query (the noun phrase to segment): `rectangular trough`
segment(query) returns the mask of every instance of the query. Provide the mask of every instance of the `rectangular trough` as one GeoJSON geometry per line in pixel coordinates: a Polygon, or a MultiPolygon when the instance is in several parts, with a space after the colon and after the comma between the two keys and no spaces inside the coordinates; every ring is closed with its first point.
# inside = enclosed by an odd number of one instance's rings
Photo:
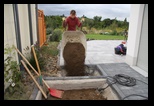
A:
{"type": "MultiPolygon", "coordinates": [[[[61,78],[57,79],[49,77],[45,78],[45,80],[50,87],[51,88],[59,89],[60,90],[64,90],[64,92],[67,90],[76,90],[89,89],[93,88],[95,89],[99,88],[103,88],[107,86],[106,83],[106,78],[105,80],[102,76],[100,77],[94,77],[90,78],[86,76],[84,78],[84,76],[82,77],[73,77],[61,78]]],[[[116,93],[109,87],[108,88],[104,90],[104,92],[100,95],[102,95],[106,98],[108,99],[106,100],[117,100],[119,99],[116,93]]],[[[42,96],[41,91],[38,90],[36,86],[34,93],[35,91],[35,93],[32,94],[30,98],[32,100],[42,100],[43,98],[43,94],[42,96]]]]}

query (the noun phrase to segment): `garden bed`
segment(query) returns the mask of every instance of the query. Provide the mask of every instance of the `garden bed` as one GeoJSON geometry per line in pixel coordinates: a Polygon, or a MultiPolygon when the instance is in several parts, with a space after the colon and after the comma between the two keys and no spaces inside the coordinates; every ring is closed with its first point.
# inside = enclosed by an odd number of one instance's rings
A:
{"type": "MultiPolygon", "coordinates": [[[[80,90],[70,90],[64,91],[62,98],[54,98],[56,97],[49,96],[47,100],[106,100],[108,99],[102,96],[104,95],[99,95],[96,93],[96,89],[82,89],[80,90]]],[[[45,100],[43,97],[42,100],[45,100]]]]}
{"type": "MultiPolygon", "coordinates": [[[[43,58],[45,65],[43,70],[41,70],[41,73],[43,77],[55,77],[53,78],[65,77],[66,75],[66,70],[57,66],[58,56],[57,58],[58,53],[57,46],[58,46],[58,42],[49,42],[48,45],[43,46],[42,50],[41,55],[43,58]]],[[[15,83],[15,85],[14,87],[10,86],[6,89],[5,90],[4,95],[4,99],[7,100],[28,100],[31,96],[33,92],[36,85],[32,79],[29,75],[25,70],[22,70],[22,77],[20,81],[15,83]]],[[[86,74],[85,76],[100,76],[100,74],[99,72],[94,70],[95,68],[95,66],[85,66],[86,74]]],[[[32,73],[36,80],[38,77],[30,67],[29,69],[32,73]]],[[[31,64],[32,64],[36,66],[36,64],[34,60],[31,60],[31,64]]],[[[44,64],[39,64],[42,65],[44,64]]],[[[36,69],[37,71],[37,68],[36,69]]]]}
{"type": "MultiPolygon", "coordinates": [[[[98,99],[105,100],[107,96],[103,98],[103,96],[102,95],[102,99],[99,95],[97,99],[93,97],[95,95],[94,89],[95,89],[103,84],[100,78],[101,78],[103,74],[102,73],[96,66],[97,65],[85,65],[84,67],[85,71],[85,75],[83,76],[67,76],[66,69],[65,71],[64,67],[60,67],[57,65],[58,59],[57,53],[56,55],[57,49],[57,43],[53,43],[53,45],[46,45],[48,46],[44,48],[42,55],[45,61],[45,68],[46,69],[42,70],[41,69],[43,78],[46,80],[50,87],[54,87],[57,89],[61,89],[66,91],[65,94],[67,95],[76,93],[75,92],[78,94],[81,94],[76,92],[80,92],[82,92],[86,94],[84,95],[88,95],[88,92],[92,92],[93,94],[93,96],[91,97],[90,98],[80,97],[83,95],[79,95],[75,98],[73,99],[84,99],[89,100],[98,99]],[[87,82],[81,82],[86,80],[89,80],[88,85],[84,84],[87,82]],[[51,50],[50,46],[52,46],[52,50],[54,51],[50,52],[48,50],[48,49],[51,50]],[[95,83],[95,80],[99,80],[101,81],[96,81],[95,83]],[[63,82],[63,84],[59,83],[62,82],[63,82]],[[74,82],[68,82],[70,81],[72,81],[74,82]],[[78,82],[75,82],[73,81],[77,81],[78,82]],[[46,51],[47,51],[49,52],[45,52],[46,51]],[[53,54],[55,55],[50,55],[53,54]]],[[[13,86],[10,86],[5,90],[4,97],[5,100],[39,100],[41,99],[42,101],[42,95],[41,93],[36,86],[32,79],[26,71],[22,71],[22,78],[20,82],[16,83],[16,86],[12,87],[13,86]]],[[[38,77],[34,72],[34,71],[30,69],[30,70],[35,78],[36,79],[38,79],[38,77]]],[[[62,99],[71,99],[64,95],[64,98],[62,99]]],[[[110,97],[107,99],[114,99],[116,98],[110,97]]]]}
{"type": "MultiPolygon", "coordinates": [[[[50,87],[55,89],[64,91],[62,98],[58,98],[51,96],[47,90],[47,93],[48,95],[46,100],[115,100],[119,100],[119,99],[116,93],[110,87],[106,88],[103,92],[100,92],[96,89],[101,88],[105,88],[103,87],[107,86],[106,79],[102,78],[104,77],[96,78],[92,78],[80,77],[76,77],[73,79],[68,78],[64,79],[58,80],[51,79],[53,80],[47,79],[46,80],[46,81],[50,87]]],[[[33,94],[34,99],[32,100],[45,100],[45,99],[39,90],[38,89],[38,93],[34,96],[33,94]]]]}

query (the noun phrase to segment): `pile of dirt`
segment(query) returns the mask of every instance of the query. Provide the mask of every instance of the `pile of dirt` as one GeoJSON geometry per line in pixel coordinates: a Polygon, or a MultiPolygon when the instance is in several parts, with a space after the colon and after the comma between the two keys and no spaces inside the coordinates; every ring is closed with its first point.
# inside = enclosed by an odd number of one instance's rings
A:
{"type": "Polygon", "coordinates": [[[68,90],[64,91],[64,93],[61,99],[60,98],[56,98],[51,96],[49,96],[47,100],[107,100],[107,98],[105,98],[101,95],[97,95],[97,92],[96,94],[95,89],[83,89],[79,90],[68,90]]]}
{"type": "Polygon", "coordinates": [[[84,46],[80,43],[67,43],[64,48],[63,53],[63,55],[65,63],[65,68],[67,72],[67,75],[65,76],[84,76],[85,74],[84,61],[85,63],[85,50],[84,46]]]}

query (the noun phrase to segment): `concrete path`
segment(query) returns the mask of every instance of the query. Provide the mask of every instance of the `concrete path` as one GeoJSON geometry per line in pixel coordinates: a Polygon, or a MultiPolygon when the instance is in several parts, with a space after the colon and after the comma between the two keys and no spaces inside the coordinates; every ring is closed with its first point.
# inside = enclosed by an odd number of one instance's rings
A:
{"type": "MultiPolygon", "coordinates": [[[[125,86],[121,85],[118,83],[114,84],[111,86],[118,94],[120,98],[121,99],[125,98],[127,96],[131,96],[125,99],[126,100],[141,100],[145,99],[145,97],[148,97],[148,84],[147,86],[148,82],[148,78],[144,77],[144,76],[137,72],[127,64],[125,63],[104,63],[106,64],[101,64],[97,65],[98,67],[102,72],[104,76],[114,76],[118,74],[123,74],[136,79],[136,85],[132,86],[125,86]],[[145,84],[146,82],[147,84],[145,84]],[[143,95],[144,97],[142,97],[143,95]]],[[[129,84],[128,81],[127,83],[129,84]]],[[[123,81],[125,81],[124,79],[123,81]]]]}
{"type": "MultiPolygon", "coordinates": [[[[118,63],[125,62],[125,59],[126,55],[120,56],[122,55],[116,55],[114,52],[114,47],[119,46],[117,45],[121,44],[122,40],[90,40],[92,41],[87,41],[87,46],[86,55],[85,64],[88,65],[96,64],[107,63],[118,63]]],[[[64,64],[64,60],[62,56],[62,52],[61,50],[60,57],[60,66],[63,66],[64,64]]]]}
{"type": "Polygon", "coordinates": [[[116,63],[123,62],[125,61],[125,57],[127,56],[116,55],[114,52],[114,47],[119,46],[117,45],[121,44],[122,40],[94,40],[92,41],[88,41],[87,44],[87,54],[85,64],[94,64],[109,63],[116,63]]]}

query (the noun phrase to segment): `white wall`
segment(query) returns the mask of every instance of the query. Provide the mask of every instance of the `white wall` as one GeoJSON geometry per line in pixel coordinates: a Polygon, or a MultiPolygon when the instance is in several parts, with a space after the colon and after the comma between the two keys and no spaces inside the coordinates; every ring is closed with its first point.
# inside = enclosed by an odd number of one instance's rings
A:
{"type": "Polygon", "coordinates": [[[36,20],[36,13],[35,4],[31,4],[31,12],[32,24],[33,36],[32,34],[33,38],[33,43],[36,43],[37,39],[37,33],[36,20]]]}
{"type": "MultiPolygon", "coordinates": [[[[13,9],[13,5],[11,4],[4,4],[4,48],[8,47],[5,45],[7,44],[11,47],[13,45],[17,47],[16,42],[16,36],[15,31],[14,18],[13,9]]],[[[17,61],[17,63],[19,63],[17,54],[14,49],[15,55],[12,55],[10,52],[9,56],[14,57],[11,59],[17,61]]],[[[9,83],[5,83],[5,85],[4,92],[5,90],[10,84],[11,83],[9,83]]],[[[4,61],[8,56],[9,55],[4,55],[4,61]]]]}
{"type": "Polygon", "coordinates": [[[18,8],[19,22],[20,28],[21,42],[22,52],[24,55],[28,55],[29,54],[31,49],[30,40],[29,24],[28,7],[28,4],[18,4],[18,8]],[[30,50],[25,50],[23,49],[27,48],[28,45],[29,49],[30,50]]]}
{"type": "MultiPolygon", "coordinates": [[[[19,23],[20,31],[21,41],[21,45],[23,53],[23,54],[27,55],[25,53],[29,54],[31,49],[30,40],[29,23],[28,8],[28,4],[18,4],[18,9],[19,23]],[[23,50],[28,46],[29,46],[29,50],[26,52],[23,50]]],[[[4,4],[4,44],[4,48],[6,47],[5,45],[8,44],[10,45],[8,46],[12,46],[13,45],[17,47],[16,38],[15,26],[14,17],[13,8],[13,4],[4,4]]],[[[35,4],[31,4],[32,20],[33,39],[34,42],[38,41],[37,40],[37,36],[36,31],[37,33],[36,24],[36,17],[35,8],[35,4]]],[[[19,64],[17,52],[14,53],[16,53],[13,59],[17,61],[19,64]]],[[[4,91],[8,86],[9,85],[7,82],[4,91]]],[[[4,55],[4,61],[7,57],[7,55],[4,55]]]]}
{"type": "MultiPolygon", "coordinates": [[[[21,45],[23,54],[27,53],[27,55],[30,51],[31,44],[30,43],[30,38],[29,25],[28,8],[28,4],[18,4],[18,9],[19,23],[20,31],[21,41],[21,45]],[[27,51],[23,50],[28,46],[29,46],[29,50],[27,51]]],[[[14,45],[17,47],[16,40],[16,36],[14,20],[13,5],[14,4],[4,4],[4,47],[5,49],[5,45],[8,44],[11,46],[14,45]]],[[[33,42],[35,43],[37,40],[37,34],[36,21],[35,4],[31,4],[31,8],[32,24],[33,42]]],[[[16,52],[16,56],[13,58],[17,61],[18,61],[18,57],[16,52]]],[[[4,55],[4,59],[8,56],[4,55]]]]}
{"type": "MultiPolygon", "coordinates": [[[[14,19],[13,8],[12,4],[4,4],[4,49],[6,46],[7,43],[9,46],[15,45],[13,46],[16,46],[16,39],[15,28],[14,19]]],[[[17,53],[16,53],[13,59],[17,61],[18,63],[18,58],[17,53]]],[[[8,56],[4,55],[4,59],[8,56]]]]}
{"type": "Polygon", "coordinates": [[[139,48],[138,54],[137,65],[139,67],[147,72],[148,72],[148,5],[147,3],[144,7],[144,13],[142,25],[141,34],[139,48]]]}
{"type": "Polygon", "coordinates": [[[139,48],[139,44],[141,32],[141,28],[143,16],[144,4],[132,4],[131,7],[130,15],[129,28],[128,34],[127,47],[126,63],[132,66],[136,65],[137,61],[138,50],[139,48]]]}

